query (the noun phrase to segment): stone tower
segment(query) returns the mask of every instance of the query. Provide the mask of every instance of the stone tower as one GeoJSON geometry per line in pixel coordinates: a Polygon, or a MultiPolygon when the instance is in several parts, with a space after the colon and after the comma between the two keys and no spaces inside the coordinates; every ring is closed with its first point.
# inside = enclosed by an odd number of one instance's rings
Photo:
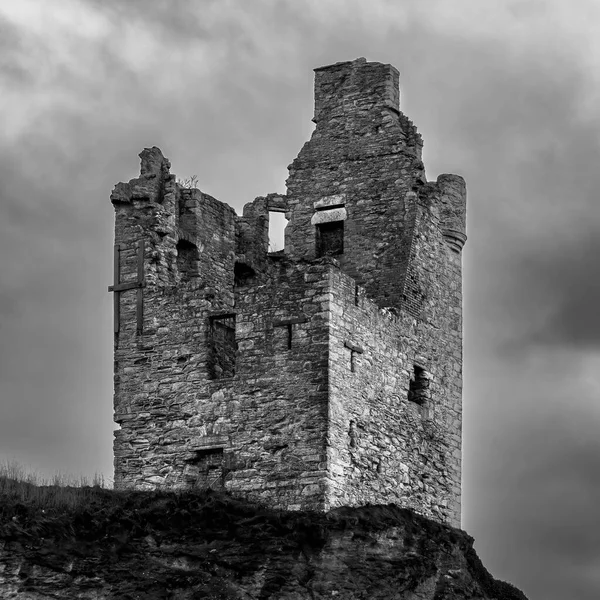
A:
{"type": "Polygon", "coordinates": [[[115,365],[115,487],[136,489],[217,487],[278,508],[326,510],[343,505],[395,502],[441,522],[460,526],[462,345],[461,251],[465,242],[465,183],[458,175],[440,175],[435,182],[427,182],[421,157],[422,141],[414,125],[399,110],[398,70],[391,66],[359,59],[315,69],[315,130],[290,167],[286,195],[270,194],[245,205],[243,215],[199,190],[180,187],[158,147],[141,151],[141,177],[116,186],[111,196],[116,214],[114,265],[115,365]],[[284,212],[287,220],[284,251],[268,252],[269,213],[284,212]]]}

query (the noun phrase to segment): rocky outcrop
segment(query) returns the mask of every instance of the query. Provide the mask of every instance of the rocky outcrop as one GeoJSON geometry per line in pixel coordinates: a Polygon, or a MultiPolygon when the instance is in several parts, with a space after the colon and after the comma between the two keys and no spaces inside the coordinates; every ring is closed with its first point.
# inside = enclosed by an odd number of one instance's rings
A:
{"type": "Polygon", "coordinates": [[[524,595],[510,584],[497,581],[485,570],[473,549],[473,540],[466,533],[391,505],[336,509],[328,513],[277,512],[211,492],[118,492],[89,489],[51,507],[52,494],[44,493],[45,502],[24,502],[15,497],[0,499],[0,597],[23,600],[62,599],[111,599],[316,600],[334,598],[338,600],[379,599],[434,600],[465,599],[526,600],[524,595]]]}

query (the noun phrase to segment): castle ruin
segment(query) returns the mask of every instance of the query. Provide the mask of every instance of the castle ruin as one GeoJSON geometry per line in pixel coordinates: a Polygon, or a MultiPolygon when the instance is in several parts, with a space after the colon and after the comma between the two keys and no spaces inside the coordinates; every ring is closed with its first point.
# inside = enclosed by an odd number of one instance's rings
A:
{"type": "Polygon", "coordinates": [[[115,487],[135,489],[213,487],[279,508],[320,510],[373,503],[396,503],[441,522],[460,526],[462,353],[461,251],[465,242],[466,183],[457,175],[440,175],[435,182],[427,182],[421,157],[422,141],[414,125],[399,110],[398,71],[390,65],[358,59],[315,69],[315,130],[289,168],[286,194],[269,194],[245,205],[241,217],[234,209],[199,190],[183,188],[170,171],[170,164],[157,147],[142,150],[140,178],[117,184],[111,196],[115,211],[114,284],[114,419],[120,427],[114,434],[115,487]],[[283,251],[269,252],[269,214],[282,212],[288,220],[283,251]]]}

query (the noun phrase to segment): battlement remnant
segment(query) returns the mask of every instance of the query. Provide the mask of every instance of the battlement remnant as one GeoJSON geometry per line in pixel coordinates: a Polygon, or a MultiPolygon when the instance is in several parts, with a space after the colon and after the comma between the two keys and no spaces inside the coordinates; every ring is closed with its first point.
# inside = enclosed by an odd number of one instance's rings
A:
{"type": "Polygon", "coordinates": [[[111,288],[115,304],[115,423],[115,487],[136,489],[210,487],[223,489],[278,508],[319,510],[372,503],[396,503],[442,522],[460,526],[462,355],[461,252],[465,242],[466,188],[461,176],[443,175],[428,183],[421,158],[422,140],[414,125],[399,110],[398,70],[391,66],[359,59],[315,69],[315,131],[290,166],[286,194],[269,194],[245,205],[241,217],[230,207],[199,190],[182,188],[170,172],[170,163],[157,147],[142,150],[140,177],[116,186],[111,196],[115,211],[115,280],[111,288]],[[283,212],[288,220],[283,251],[269,252],[269,212],[283,212]]]}

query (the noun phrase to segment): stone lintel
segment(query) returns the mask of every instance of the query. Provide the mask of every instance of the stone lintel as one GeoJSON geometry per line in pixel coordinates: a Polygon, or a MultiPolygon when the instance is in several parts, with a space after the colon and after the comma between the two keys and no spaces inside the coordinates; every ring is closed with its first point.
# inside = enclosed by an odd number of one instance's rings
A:
{"type": "Polygon", "coordinates": [[[212,311],[208,313],[208,317],[210,318],[214,318],[235,317],[236,313],[231,310],[224,310],[220,311],[212,311]]]}
{"type": "Polygon", "coordinates": [[[334,208],[326,210],[320,210],[314,214],[311,220],[312,225],[338,221],[342,221],[347,219],[347,213],[346,209],[342,207],[343,208],[334,208]]]}
{"type": "Polygon", "coordinates": [[[266,203],[267,207],[267,210],[273,212],[285,212],[288,210],[287,205],[287,201],[285,197],[278,195],[272,194],[268,194],[266,203]]]}
{"type": "Polygon", "coordinates": [[[190,444],[188,447],[189,452],[186,455],[186,460],[193,460],[197,457],[197,453],[209,450],[215,450],[224,449],[230,446],[229,440],[228,436],[211,435],[213,436],[204,436],[196,438],[190,444]]]}

